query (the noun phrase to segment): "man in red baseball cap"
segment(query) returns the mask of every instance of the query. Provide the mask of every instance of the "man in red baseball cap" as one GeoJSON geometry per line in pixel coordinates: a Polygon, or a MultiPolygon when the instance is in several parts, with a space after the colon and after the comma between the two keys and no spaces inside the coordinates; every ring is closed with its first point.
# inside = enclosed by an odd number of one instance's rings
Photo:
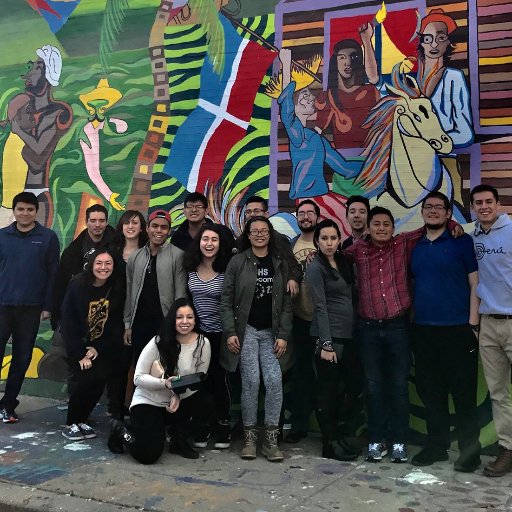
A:
{"type": "Polygon", "coordinates": [[[167,242],[171,229],[171,218],[168,210],[154,210],[148,217],[147,230],[149,240],[146,245],[130,256],[127,265],[127,285],[124,315],[125,328],[124,341],[125,345],[133,345],[133,352],[135,364],[145,345],[158,333],[162,319],[164,318],[173,302],[178,298],[186,296],[186,286],[187,280],[186,273],[183,267],[183,251],[167,242]]]}

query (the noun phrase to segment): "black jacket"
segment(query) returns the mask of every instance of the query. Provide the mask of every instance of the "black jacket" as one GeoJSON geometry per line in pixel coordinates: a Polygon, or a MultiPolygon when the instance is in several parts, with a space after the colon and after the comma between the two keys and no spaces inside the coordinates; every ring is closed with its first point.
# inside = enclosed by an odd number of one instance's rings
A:
{"type": "Polygon", "coordinates": [[[108,225],[100,243],[94,244],[87,233],[87,229],[83,230],[78,236],[62,253],[54,288],[51,323],[54,330],[57,328],[60,322],[62,303],[69,283],[73,277],[83,271],[89,255],[99,248],[108,247],[114,254],[118,255],[120,244],[120,235],[114,228],[108,225]]]}

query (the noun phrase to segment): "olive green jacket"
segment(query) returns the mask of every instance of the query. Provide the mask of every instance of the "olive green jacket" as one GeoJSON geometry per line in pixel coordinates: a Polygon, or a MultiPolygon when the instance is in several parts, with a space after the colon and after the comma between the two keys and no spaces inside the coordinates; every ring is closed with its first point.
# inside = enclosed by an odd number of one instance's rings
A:
{"type": "MultiPolygon", "coordinates": [[[[223,326],[223,340],[221,345],[220,360],[220,365],[230,372],[234,372],[238,365],[240,354],[234,354],[228,350],[226,341],[229,336],[237,336],[242,345],[252,303],[257,279],[257,260],[250,248],[231,258],[225,273],[223,290],[220,303],[220,310],[223,326]]],[[[289,277],[288,264],[282,257],[272,256],[274,268],[272,310],[272,328],[274,339],[280,338],[288,342],[286,353],[279,359],[283,372],[291,367],[292,348],[291,343],[292,319],[292,305],[290,296],[286,289],[289,277]]]]}

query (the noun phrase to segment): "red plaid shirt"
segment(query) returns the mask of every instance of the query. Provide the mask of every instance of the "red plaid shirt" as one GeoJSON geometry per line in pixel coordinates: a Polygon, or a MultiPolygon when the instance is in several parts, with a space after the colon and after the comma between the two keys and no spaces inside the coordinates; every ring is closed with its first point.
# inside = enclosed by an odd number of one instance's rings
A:
{"type": "Polygon", "coordinates": [[[415,245],[425,232],[423,227],[411,232],[398,234],[382,247],[377,246],[369,239],[368,241],[361,239],[348,248],[343,252],[356,264],[359,293],[359,314],[360,318],[379,320],[394,318],[406,312],[411,304],[411,299],[409,281],[409,265],[411,252],[415,245]]]}

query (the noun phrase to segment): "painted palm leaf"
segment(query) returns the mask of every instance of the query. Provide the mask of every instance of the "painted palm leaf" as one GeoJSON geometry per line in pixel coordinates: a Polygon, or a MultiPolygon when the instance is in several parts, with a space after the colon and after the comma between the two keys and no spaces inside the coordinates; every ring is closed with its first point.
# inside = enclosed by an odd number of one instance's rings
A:
{"type": "Polygon", "coordinates": [[[117,42],[117,38],[120,32],[129,7],[129,0],[107,0],[104,13],[101,30],[99,52],[100,61],[104,74],[108,75],[110,56],[117,42]]]}
{"type": "Polygon", "coordinates": [[[218,75],[222,75],[224,68],[224,53],[225,43],[224,30],[219,18],[219,14],[216,6],[214,0],[189,0],[188,4],[191,10],[197,17],[197,22],[202,26],[207,38],[208,48],[208,55],[214,70],[218,75]]]}

